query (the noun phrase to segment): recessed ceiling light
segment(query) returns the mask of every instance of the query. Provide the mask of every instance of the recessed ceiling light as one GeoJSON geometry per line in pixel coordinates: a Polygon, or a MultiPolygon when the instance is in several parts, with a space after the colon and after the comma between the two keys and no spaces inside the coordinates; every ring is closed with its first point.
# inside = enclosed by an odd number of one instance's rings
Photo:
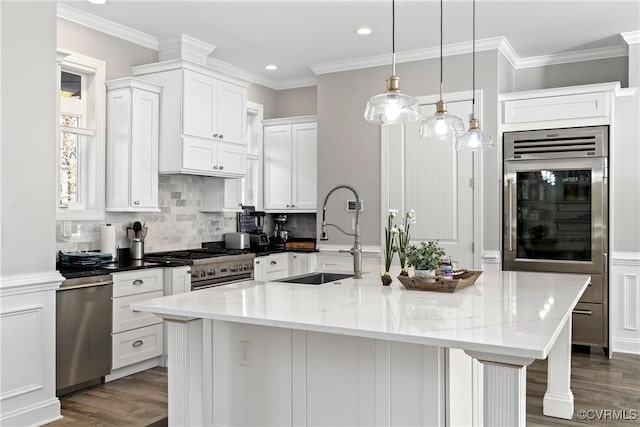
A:
{"type": "Polygon", "coordinates": [[[370,28],[366,27],[361,27],[355,30],[355,32],[359,35],[368,35],[372,33],[372,31],[370,28]]]}
{"type": "Polygon", "coordinates": [[[106,0],[86,0],[90,3],[95,4],[99,4],[101,5],[106,3],[108,1],[106,0]]]}
{"type": "Polygon", "coordinates": [[[277,65],[271,64],[269,64],[264,67],[267,70],[272,71],[277,69],[278,68],[277,65]]]}

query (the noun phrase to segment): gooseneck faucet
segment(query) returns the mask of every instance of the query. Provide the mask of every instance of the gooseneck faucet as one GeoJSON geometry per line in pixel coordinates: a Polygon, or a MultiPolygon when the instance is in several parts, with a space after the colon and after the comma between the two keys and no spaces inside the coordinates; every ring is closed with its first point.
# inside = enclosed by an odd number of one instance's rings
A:
{"type": "Polygon", "coordinates": [[[329,191],[324,200],[322,211],[321,236],[320,240],[324,241],[328,241],[327,227],[331,226],[337,229],[344,234],[350,236],[354,236],[354,244],[350,251],[340,250],[339,252],[349,253],[353,256],[354,274],[353,279],[362,279],[362,247],[360,242],[359,213],[361,204],[358,192],[352,186],[346,185],[338,185],[329,191]],[[354,193],[356,199],[355,220],[355,233],[348,233],[336,225],[326,222],[326,212],[328,199],[337,189],[347,189],[354,193]]]}

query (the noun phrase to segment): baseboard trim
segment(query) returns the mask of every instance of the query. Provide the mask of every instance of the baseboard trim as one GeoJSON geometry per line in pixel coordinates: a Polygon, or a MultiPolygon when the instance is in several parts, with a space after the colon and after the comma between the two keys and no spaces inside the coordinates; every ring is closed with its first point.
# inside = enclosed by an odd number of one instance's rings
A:
{"type": "Polygon", "coordinates": [[[161,366],[162,356],[157,357],[140,362],[118,369],[105,376],[105,382],[110,382],[133,374],[149,369],[159,366],[161,366]]]}
{"type": "Polygon", "coordinates": [[[636,340],[620,338],[614,338],[612,341],[612,346],[611,350],[612,354],[619,353],[632,354],[636,355],[640,355],[640,340],[636,340]]]}
{"type": "Polygon", "coordinates": [[[62,418],[61,411],[60,400],[56,397],[55,398],[40,402],[0,416],[0,425],[13,426],[23,425],[25,426],[42,425],[47,424],[62,418]]]}

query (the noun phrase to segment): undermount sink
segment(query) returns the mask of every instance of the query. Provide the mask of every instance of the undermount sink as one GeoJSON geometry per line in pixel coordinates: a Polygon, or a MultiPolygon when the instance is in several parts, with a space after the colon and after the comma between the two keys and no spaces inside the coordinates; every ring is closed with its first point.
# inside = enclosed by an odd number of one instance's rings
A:
{"type": "Polygon", "coordinates": [[[277,282],[292,283],[304,284],[317,285],[326,283],[331,282],[342,279],[351,277],[354,275],[351,273],[325,273],[317,272],[319,273],[314,273],[298,276],[277,280],[277,282]]]}

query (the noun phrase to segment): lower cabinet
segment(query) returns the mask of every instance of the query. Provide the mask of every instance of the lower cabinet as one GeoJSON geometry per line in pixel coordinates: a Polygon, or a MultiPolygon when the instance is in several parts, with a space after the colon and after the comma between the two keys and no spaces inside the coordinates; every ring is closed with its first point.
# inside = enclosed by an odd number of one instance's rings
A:
{"type": "Polygon", "coordinates": [[[145,269],[112,274],[113,282],[112,363],[111,374],[104,378],[108,382],[159,365],[163,350],[163,321],[160,317],[144,312],[135,312],[129,308],[130,304],[135,302],[163,296],[163,269],[145,269]]]}
{"type": "Polygon", "coordinates": [[[285,252],[266,256],[256,257],[254,261],[254,280],[263,281],[271,281],[289,277],[289,254],[285,252]]]}
{"type": "Polygon", "coordinates": [[[289,266],[290,276],[295,276],[304,274],[312,272],[316,270],[316,253],[309,253],[289,252],[289,266]]]}

